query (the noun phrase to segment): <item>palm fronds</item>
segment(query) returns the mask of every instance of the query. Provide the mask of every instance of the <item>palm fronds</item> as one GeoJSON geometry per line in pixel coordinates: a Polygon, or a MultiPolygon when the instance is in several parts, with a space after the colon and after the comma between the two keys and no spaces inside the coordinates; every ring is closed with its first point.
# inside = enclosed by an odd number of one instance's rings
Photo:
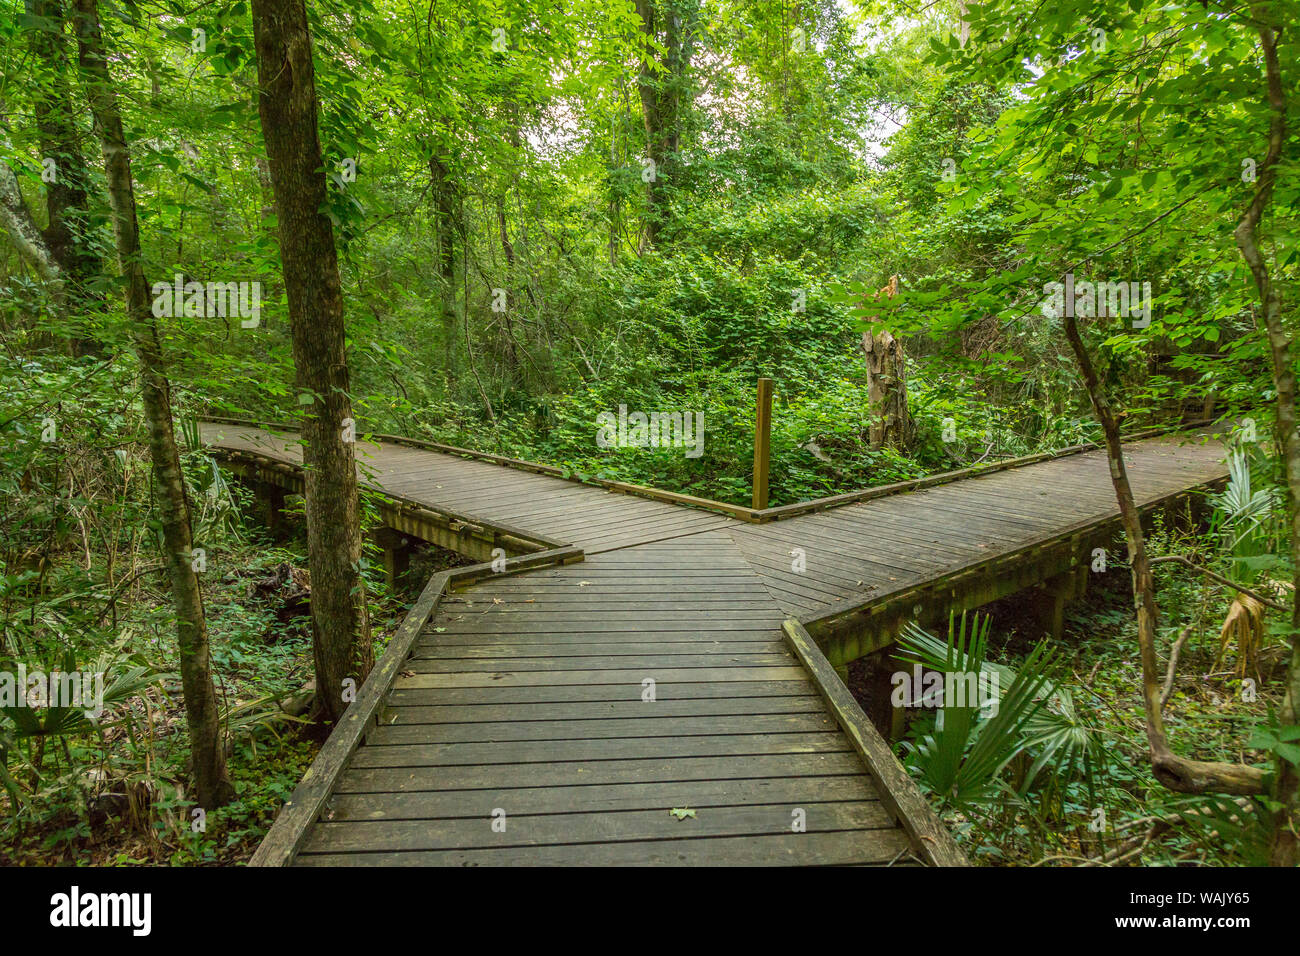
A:
{"type": "Polygon", "coordinates": [[[966,614],[950,616],[947,644],[910,622],[899,637],[898,659],[952,676],[978,674],[980,686],[992,686],[996,701],[943,700],[932,731],[913,743],[910,760],[929,787],[955,806],[991,800],[1000,793],[1002,772],[1022,753],[1033,759],[1016,790],[1023,796],[1045,770],[1064,778],[1081,771],[1088,780],[1104,760],[1104,751],[1090,726],[1080,718],[1071,694],[1055,682],[1059,658],[1047,641],[1039,642],[1016,670],[990,661],[986,657],[991,620],[976,613],[968,626],[966,614]]]}

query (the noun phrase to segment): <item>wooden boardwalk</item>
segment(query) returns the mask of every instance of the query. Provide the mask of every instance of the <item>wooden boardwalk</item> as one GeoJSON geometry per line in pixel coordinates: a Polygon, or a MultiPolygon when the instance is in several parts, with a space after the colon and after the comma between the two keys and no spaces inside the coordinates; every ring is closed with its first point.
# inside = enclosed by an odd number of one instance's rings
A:
{"type": "MultiPolygon", "coordinates": [[[[1116,511],[1103,453],[1088,451],[919,490],[810,509],[731,514],[626,494],[446,452],[385,442],[359,449],[363,477],[373,487],[448,515],[451,528],[500,529],[534,540],[533,555],[499,574],[484,566],[448,575],[430,587],[367,685],[370,710],[337,731],[254,861],[308,865],[439,864],[850,864],[961,863],[961,854],[841,684],[822,651],[846,661],[862,651],[860,635],[877,611],[922,595],[929,605],[985,593],[959,588],[979,570],[1011,567],[1031,585],[1077,565],[1079,551],[1113,532],[1116,511]]],[[[1132,444],[1126,454],[1138,499],[1149,508],[1224,478],[1221,445],[1165,437],[1132,444]]],[[[243,425],[204,423],[205,441],[236,461],[297,462],[294,438],[243,425]]]]}

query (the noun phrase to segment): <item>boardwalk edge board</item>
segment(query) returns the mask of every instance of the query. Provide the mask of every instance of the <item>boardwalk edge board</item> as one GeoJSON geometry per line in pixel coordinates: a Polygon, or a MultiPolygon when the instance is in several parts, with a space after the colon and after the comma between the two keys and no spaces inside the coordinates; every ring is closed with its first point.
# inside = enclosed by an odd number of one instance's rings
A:
{"type": "Polygon", "coordinates": [[[913,780],[876,729],[802,624],[797,619],[787,618],[782,626],[786,641],[804,666],[822,698],[872,776],[879,784],[879,797],[911,839],[918,854],[925,863],[938,866],[968,866],[969,861],[913,780]]]}
{"type": "MultiPolygon", "coordinates": [[[[578,478],[555,466],[466,449],[421,439],[372,432],[368,438],[378,441],[430,450],[557,478],[577,484],[598,487],[653,500],[724,513],[749,523],[762,524],[886,496],[938,486],[969,478],[1022,467],[1104,448],[1100,443],[1092,442],[982,465],[977,465],[916,479],[763,509],[756,509],[629,483],[597,478],[578,478]]],[[[1128,443],[1192,430],[1214,424],[1210,419],[1157,427],[1122,436],[1123,443],[1128,443]]],[[[297,434],[296,425],[203,414],[201,421],[250,427],[297,434]]]]}
{"type": "Polygon", "coordinates": [[[508,559],[504,571],[494,571],[490,562],[439,572],[432,576],[364,683],[359,694],[335,727],[290,798],[281,809],[270,830],[249,862],[250,866],[277,867],[290,865],[337,784],[338,777],[362,742],[396,677],[423,629],[454,585],[467,583],[489,575],[497,576],[513,574],[552,564],[565,564],[582,560],[583,552],[579,548],[565,547],[508,559]]]}

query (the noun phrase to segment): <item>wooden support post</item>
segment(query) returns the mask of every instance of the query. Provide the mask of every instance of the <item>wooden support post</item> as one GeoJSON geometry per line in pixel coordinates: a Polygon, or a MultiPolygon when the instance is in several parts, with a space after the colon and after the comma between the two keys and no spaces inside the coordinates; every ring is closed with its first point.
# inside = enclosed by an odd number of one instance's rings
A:
{"type": "Polygon", "coordinates": [[[283,515],[286,491],[282,488],[269,482],[257,481],[253,485],[258,520],[264,525],[274,540],[279,540],[284,537],[285,530],[283,515]]]}
{"type": "Polygon", "coordinates": [[[754,444],[753,490],[752,505],[754,509],[760,510],[768,508],[768,491],[770,444],[771,404],[773,388],[773,380],[769,378],[758,378],[756,422],[754,444]]]}
{"type": "Polygon", "coordinates": [[[906,732],[907,724],[907,711],[905,707],[891,707],[890,714],[889,736],[888,738],[890,742],[897,742],[901,740],[906,732]]]}
{"type": "Polygon", "coordinates": [[[1055,642],[1062,638],[1064,625],[1064,614],[1066,606],[1075,597],[1078,584],[1077,572],[1072,570],[1052,577],[1034,589],[1033,604],[1042,627],[1055,642]]]}
{"type": "Polygon", "coordinates": [[[1072,582],[1067,576],[1066,580],[1056,585],[1051,592],[1051,604],[1050,633],[1053,640],[1058,642],[1063,637],[1064,619],[1064,613],[1067,602],[1070,598],[1072,582]]]}
{"type": "Polygon", "coordinates": [[[374,533],[375,542],[382,548],[384,569],[389,588],[396,591],[402,577],[409,568],[410,558],[413,547],[409,537],[389,527],[381,526],[374,533]]]}

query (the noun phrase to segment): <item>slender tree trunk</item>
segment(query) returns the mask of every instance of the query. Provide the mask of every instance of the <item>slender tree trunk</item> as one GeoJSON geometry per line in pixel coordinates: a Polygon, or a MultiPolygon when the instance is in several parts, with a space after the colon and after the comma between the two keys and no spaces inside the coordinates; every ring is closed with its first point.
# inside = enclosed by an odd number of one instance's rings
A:
{"type": "Polygon", "coordinates": [[[1154,581],[1138,510],[1127,474],[1118,422],[1071,310],[1067,309],[1065,329],[1088,394],[1104,434],[1112,481],[1121,515],[1130,561],[1143,679],[1143,693],[1148,741],[1154,775],[1162,785],[1177,792],[1192,793],[1258,794],[1263,790],[1264,776],[1260,770],[1246,765],[1188,760],[1173,753],[1164,730],[1161,702],[1163,676],[1160,671],[1155,648],[1159,615],[1154,581]]]}
{"type": "Polygon", "coordinates": [[[170,392],[147,280],[143,271],[129,154],[102,38],[96,0],[76,0],[75,26],[84,83],[104,157],[120,269],[126,281],[127,314],[142,370],[142,400],[149,431],[149,446],[159,492],[159,509],[177,624],[182,682],[199,803],[210,810],[227,802],[235,795],[227,775],[220,731],[219,709],[211,672],[208,637],[200,587],[192,564],[190,514],[174,434],[170,392]]]}
{"type": "Polygon", "coordinates": [[[457,315],[456,311],[455,236],[457,224],[455,186],[447,166],[439,156],[433,154],[429,161],[436,215],[438,248],[438,270],[441,283],[441,317],[444,357],[444,383],[449,394],[454,378],[453,365],[457,315]]]}
{"type": "Polygon", "coordinates": [[[311,42],[304,0],[253,0],[252,13],[260,82],[259,113],[271,171],[279,225],[281,255],[289,308],[298,392],[313,396],[302,417],[303,454],[316,683],[316,716],[336,722],[351,701],[346,680],[359,687],[373,665],[364,580],[360,572],[361,541],[354,441],[344,440],[351,413],[342,290],[331,223],[322,210],[327,197],[318,129],[311,42]]]}
{"type": "MultiPolygon", "coordinates": [[[[34,59],[44,66],[45,74],[32,87],[42,159],[54,159],[54,179],[46,187],[47,226],[44,231],[45,240],[64,277],[67,306],[75,316],[84,317],[99,312],[103,297],[91,289],[90,281],[99,271],[99,260],[88,244],[89,223],[86,162],[81,147],[70,83],[63,0],[27,0],[27,9],[38,24],[30,33],[34,59]]],[[[99,354],[101,350],[95,339],[83,334],[73,334],[69,343],[74,355],[99,354]]]]}
{"type": "Polygon", "coordinates": [[[645,184],[648,212],[643,228],[642,249],[656,244],[666,214],[665,183],[672,174],[680,147],[680,124],[686,79],[692,55],[693,28],[698,9],[697,0],[687,0],[683,3],[672,0],[634,0],[644,42],[646,60],[638,76],[638,87],[641,100],[648,157],[653,162],[652,173],[645,184]],[[664,51],[661,59],[654,41],[661,43],[664,51]]]}
{"type": "MultiPolygon", "coordinates": [[[[1278,36],[1266,4],[1254,4],[1251,9],[1260,40],[1271,119],[1266,157],[1258,166],[1255,192],[1235,231],[1236,243],[1254,279],[1260,299],[1259,318],[1269,346],[1276,394],[1276,424],[1279,450],[1283,461],[1290,521],[1290,552],[1293,580],[1291,651],[1279,720],[1286,727],[1300,723],[1300,590],[1300,434],[1297,430],[1297,384],[1291,334],[1283,323],[1281,293],[1257,244],[1257,230],[1272,198],[1287,133],[1286,99],[1278,54],[1278,36]]],[[[1275,815],[1271,859],[1272,865],[1293,866],[1300,864],[1300,773],[1295,765],[1278,757],[1273,797],[1282,806],[1275,815]]]]}

